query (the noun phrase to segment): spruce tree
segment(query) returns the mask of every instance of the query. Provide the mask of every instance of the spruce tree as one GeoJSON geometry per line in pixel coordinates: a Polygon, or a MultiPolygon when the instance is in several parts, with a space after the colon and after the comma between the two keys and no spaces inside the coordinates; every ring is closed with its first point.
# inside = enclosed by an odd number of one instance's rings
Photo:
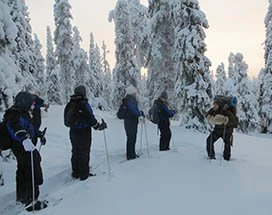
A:
{"type": "Polygon", "coordinates": [[[58,64],[60,69],[60,83],[62,91],[62,103],[66,103],[69,99],[73,91],[73,86],[74,88],[72,77],[74,76],[74,72],[72,62],[72,50],[73,46],[72,39],[72,27],[71,22],[72,16],[70,10],[71,6],[67,0],[56,0],[54,7],[54,17],[56,28],[55,27],[54,40],[56,45],[56,49],[55,51],[57,59],[58,64]]]}
{"type": "Polygon", "coordinates": [[[14,62],[15,60],[11,54],[11,50],[16,44],[15,39],[17,35],[17,28],[11,17],[10,13],[10,9],[6,1],[0,0],[0,93],[6,95],[6,97],[2,98],[0,105],[0,111],[5,109],[12,105],[13,101],[13,97],[20,91],[24,83],[23,77],[21,75],[18,71],[18,68],[14,62]]]}
{"type": "Polygon", "coordinates": [[[195,128],[199,130],[206,130],[208,126],[205,120],[205,114],[210,106],[211,100],[210,100],[213,96],[211,75],[209,69],[211,63],[209,59],[205,56],[206,46],[204,42],[205,36],[204,28],[208,28],[208,23],[204,13],[200,9],[198,1],[192,0],[184,0],[182,1],[176,1],[173,5],[173,14],[176,25],[175,32],[175,47],[173,56],[175,60],[175,67],[177,70],[177,74],[175,90],[175,105],[177,109],[181,114],[181,124],[188,128],[195,128]]]}
{"type": "Polygon", "coordinates": [[[242,54],[238,53],[235,55],[231,53],[230,58],[230,64],[229,68],[231,68],[231,72],[232,76],[231,78],[234,82],[234,95],[237,96],[239,104],[239,110],[237,114],[239,118],[239,128],[242,132],[246,132],[253,131],[258,127],[259,120],[258,111],[258,103],[256,97],[253,92],[253,88],[252,84],[249,80],[247,74],[248,66],[244,60],[242,54]]]}
{"type": "Polygon", "coordinates": [[[269,5],[267,13],[265,19],[266,34],[265,45],[265,52],[264,56],[265,64],[261,77],[262,77],[260,85],[260,115],[265,117],[268,122],[268,132],[272,134],[272,106],[271,102],[272,98],[272,49],[272,0],[269,0],[269,5]]]}
{"type": "Polygon", "coordinates": [[[118,0],[115,9],[110,13],[109,18],[110,21],[114,20],[115,26],[115,32],[116,36],[115,39],[116,51],[115,49],[116,63],[115,67],[113,70],[114,91],[113,96],[113,104],[114,108],[117,108],[121,102],[122,99],[125,95],[125,89],[131,85],[135,87],[138,91],[140,78],[140,69],[137,64],[135,57],[134,50],[135,43],[133,41],[133,33],[131,25],[131,19],[128,2],[125,0],[118,0]]]}
{"type": "Polygon", "coordinates": [[[167,90],[170,100],[172,101],[174,89],[176,78],[176,74],[174,68],[173,54],[175,41],[175,26],[173,21],[171,5],[172,1],[166,0],[149,0],[149,12],[150,24],[149,22],[150,30],[149,37],[150,49],[147,57],[147,61],[148,75],[147,84],[149,92],[149,99],[150,103],[159,96],[162,91],[167,90]]]}
{"type": "Polygon", "coordinates": [[[36,68],[33,73],[33,75],[35,79],[38,86],[38,91],[41,97],[42,96],[44,99],[46,95],[45,74],[45,61],[41,53],[42,46],[36,34],[34,34],[34,44],[33,48],[34,54],[34,60],[35,68],[36,68]]]}
{"type": "Polygon", "coordinates": [[[57,67],[57,65],[54,53],[53,42],[51,32],[49,27],[47,27],[47,44],[46,63],[46,82],[47,98],[48,102],[52,104],[62,104],[60,90],[61,92],[59,81],[59,67],[57,67]]]}
{"type": "Polygon", "coordinates": [[[227,93],[225,87],[225,86],[227,79],[225,70],[224,65],[222,62],[217,68],[216,70],[216,74],[215,91],[215,95],[227,95],[227,93]]]}
{"type": "Polygon", "coordinates": [[[30,24],[30,20],[27,6],[26,5],[25,0],[7,0],[8,3],[11,9],[11,14],[12,18],[17,28],[17,35],[15,39],[16,43],[12,47],[12,53],[15,58],[15,62],[19,69],[19,71],[25,80],[24,89],[28,91],[35,92],[38,87],[34,78],[32,74],[35,72],[36,68],[35,64],[33,44],[32,33],[32,29],[30,24]]]}

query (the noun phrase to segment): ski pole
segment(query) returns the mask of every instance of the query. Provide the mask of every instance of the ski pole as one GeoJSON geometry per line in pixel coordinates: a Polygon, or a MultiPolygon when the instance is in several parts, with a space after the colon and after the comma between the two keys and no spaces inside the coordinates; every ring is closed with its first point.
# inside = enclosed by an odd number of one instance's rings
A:
{"type": "Polygon", "coordinates": [[[106,137],[105,130],[103,130],[104,139],[105,149],[107,161],[108,171],[110,177],[111,175],[111,170],[110,165],[108,152],[107,143],[106,137]]]}
{"type": "Polygon", "coordinates": [[[31,153],[31,167],[32,181],[32,202],[33,214],[34,212],[34,205],[35,193],[34,178],[34,164],[33,151],[29,152],[31,153]]]}
{"type": "MultiPolygon", "coordinates": [[[[224,152],[224,147],[225,141],[226,129],[226,125],[224,125],[223,136],[222,150],[221,148],[222,152],[223,155],[224,152]]],[[[221,155],[220,164],[221,166],[222,161],[222,157],[221,155]]]]}
{"type": "Polygon", "coordinates": [[[143,123],[141,119],[141,123],[140,136],[140,146],[139,155],[143,154],[142,153],[142,143],[143,129],[143,123]]]}
{"type": "Polygon", "coordinates": [[[148,141],[147,130],[146,128],[145,117],[143,122],[144,122],[145,135],[146,139],[147,151],[148,158],[150,159],[149,149],[149,145],[148,141]]]}
{"type": "Polygon", "coordinates": [[[211,162],[212,158],[212,146],[213,142],[212,144],[213,138],[213,130],[212,128],[210,135],[210,156],[209,157],[211,162]]]}

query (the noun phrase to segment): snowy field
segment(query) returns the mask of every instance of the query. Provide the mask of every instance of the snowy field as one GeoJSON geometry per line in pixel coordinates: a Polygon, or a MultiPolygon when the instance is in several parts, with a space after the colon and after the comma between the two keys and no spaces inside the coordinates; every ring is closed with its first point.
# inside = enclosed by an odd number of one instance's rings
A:
{"type": "MultiPolygon", "coordinates": [[[[125,161],[125,135],[122,121],[115,118],[114,114],[94,111],[98,119],[103,118],[108,124],[108,128],[105,132],[109,155],[110,169],[109,173],[105,154],[104,133],[100,131],[93,131],[93,137],[91,158],[92,170],[97,173],[97,177],[91,177],[84,181],[72,180],[70,176],[71,172],[70,166],[71,146],[69,141],[68,130],[63,124],[63,107],[52,106],[47,113],[43,113],[43,127],[48,127],[47,134],[47,145],[41,148],[44,183],[41,187],[40,199],[49,199],[49,207],[36,213],[40,215],[83,215],[87,214],[96,215],[176,215],[180,214],[189,215],[272,215],[272,136],[259,134],[253,135],[234,134],[234,145],[232,149],[232,160],[228,162],[221,159],[222,149],[222,139],[216,143],[216,161],[210,161],[206,159],[205,142],[208,134],[203,134],[184,129],[177,126],[172,126],[173,138],[171,144],[172,151],[162,152],[158,151],[159,136],[155,125],[147,122],[146,127],[139,123],[138,129],[137,152],[142,155],[138,159],[131,161],[125,161]],[[148,149],[146,143],[145,128],[148,136],[148,149]]],[[[4,173],[5,185],[0,188],[0,215],[15,215],[18,208],[15,204],[15,183],[16,161],[0,162],[4,173]]],[[[21,210],[21,215],[30,213],[21,210]]]]}

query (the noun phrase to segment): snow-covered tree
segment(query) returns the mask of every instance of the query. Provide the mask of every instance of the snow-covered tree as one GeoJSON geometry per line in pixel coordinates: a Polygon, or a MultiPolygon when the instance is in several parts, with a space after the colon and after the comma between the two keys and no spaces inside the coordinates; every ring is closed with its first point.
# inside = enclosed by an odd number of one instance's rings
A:
{"type": "Polygon", "coordinates": [[[237,53],[236,55],[231,53],[229,59],[230,67],[232,76],[231,78],[234,83],[234,96],[237,96],[239,104],[239,109],[237,115],[239,118],[239,127],[243,132],[254,131],[258,126],[259,121],[258,110],[258,104],[257,99],[253,92],[253,87],[251,82],[249,81],[247,73],[248,71],[248,66],[244,60],[242,53],[237,53]]]}
{"type": "Polygon", "coordinates": [[[25,79],[24,89],[32,92],[37,90],[36,82],[32,74],[36,68],[35,67],[34,50],[33,48],[32,29],[30,24],[30,20],[27,6],[26,5],[25,0],[7,0],[8,3],[11,9],[11,15],[14,22],[17,28],[17,35],[15,39],[16,42],[14,46],[12,46],[12,53],[15,58],[15,62],[19,69],[19,71],[25,79]]]}
{"type": "Polygon", "coordinates": [[[147,59],[148,77],[147,84],[149,92],[149,97],[150,103],[159,96],[162,91],[167,90],[169,98],[173,98],[174,87],[176,79],[176,75],[174,67],[173,54],[173,50],[175,42],[175,28],[173,20],[172,13],[171,5],[172,1],[166,0],[149,0],[149,11],[150,23],[149,23],[150,48],[149,53],[147,59]]]}
{"type": "Polygon", "coordinates": [[[133,33],[131,25],[131,17],[128,2],[127,0],[118,0],[114,10],[110,12],[109,19],[111,21],[113,20],[115,24],[115,35],[116,33],[115,42],[116,48],[115,53],[116,59],[116,63],[115,67],[113,71],[114,89],[113,98],[113,103],[114,109],[118,107],[122,99],[125,95],[125,91],[126,87],[132,85],[138,90],[140,78],[140,68],[138,67],[134,52],[135,44],[133,41],[133,33]]]}
{"type": "Polygon", "coordinates": [[[6,3],[6,1],[0,0],[0,93],[4,92],[5,97],[0,99],[1,101],[0,106],[0,110],[7,108],[13,103],[13,97],[20,91],[23,84],[23,78],[18,71],[18,67],[14,64],[14,60],[11,53],[11,48],[16,45],[15,39],[17,34],[17,29],[15,23],[14,23],[10,14],[10,9],[6,3]]]}
{"type": "Polygon", "coordinates": [[[38,85],[38,89],[39,95],[45,98],[46,94],[45,74],[45,61],[41,53],[42,46],[36,34],[34,34],[34,47],[33,47],[35,70],[33,71],[33,75],[38,85]]]}
{"type": "Polygon", "coordinates": [[[104,41],[103,40],[102,47],[102,57],[101,61],[102,67],[102,76],[103,74],[102,83],[102,87],[103,89],[102,96],[105,101],[108,108],[111,108],[112,106],[112,77],[111,72],[110,65],[107,59],[107,53],[109,52],[104,41]]]}
{"type": "Polygon", "coordinates": [[[265,19],[266,34],[265,45],[265,55],[264,53],[265,66],[262,72],[260,82],[261,80],[260,87],[260,113],[261,115],[266,117],[268,122],[268,132],[272,133],[272,102],[271,104],[272,98],[272,0],[269,0],[269,5],[267,13],[265,19]]]}
{"type": "Polygon", "coordinates": [[[74,27],[73,30],[74,34],[73,35],[73,49],[72,53],[74,72],[75,70],[74,85],[76,86],[83,85],[81,84],[85,85],[87,74],[91,72],[90,71],[88,63],[87,64],[88,59],[86,51],[85,51],[80,47],[80,43],[82,40],[82,39],[78,30],[77,27],[74,27]]]}
{"type": "Polygon", "coordinates": [[[46,79],[47,99],[49,103],[56,104],[61,104],[60,84],[59,83],[59,67],[57,67],[56,61],[55,57],[54,52],[53,42],[51,32],[49,27],[47,27],[47,45],[46,64],[46,79]]]}
{"type": "Polygon", "coordinates": [[[90,40],[89,59],[89,64],[91,72],[92,77],[93,75],[94,84],[93,89],[93,93],[95,97],[100,97],[102,94],[103,89],[102,86],[102,69],[100,52],[99,48],[97,44],[95,44],[93,35],[91,32],[90,36],[90,40]]]}
{"type": "Polygon", "coordinates": [[[178,69],[175,88],[175,105],[177,109],[181,114],[181,124],[188,128],[195,128],[199,130],[206,130],[208,125],[205,122],[205,115],[207,110],[210,106],[212,96],[212,82],[209,68],[211,64],[210,60],[205,56],[206,46],[204,42],[205,36],[204,28],[208,28],[208,22],[204,14],[200,9],[198,1],[194,0],[185,0],[183,1],[176,1],[174,5],[173,14],[176,25],[175,32],[175,41],[174,58],[176,63],[175,68],[178,69]]]}
{"type": "Polygon", "coordinates": [[[54,7],[54,16],[56,28],[55,29],[54,39],[56,46],[55,54],[57,58],[57,62],[60,68],[60,79],[61,83],[60,83],[62,91],[62,98],[63,98],[62,102],[64,103],[68,101],[73,89],[73,82],[72,77],[74,76],[74,72],[72,62],[72,54],[71,54],[73,46],[72,39],[72,27],[71,22],[72,16],[70,12],[71,6],[68,0],[56,0],[54,7]]]}
{"type": "Polygon", "coordinates": [[[216,70],[216,74],[215,91],[215,95],[227,95],[226,91],[225,86],[227,79],[225,70],[224,65],[222,62],[217,68],[216,70]]]}

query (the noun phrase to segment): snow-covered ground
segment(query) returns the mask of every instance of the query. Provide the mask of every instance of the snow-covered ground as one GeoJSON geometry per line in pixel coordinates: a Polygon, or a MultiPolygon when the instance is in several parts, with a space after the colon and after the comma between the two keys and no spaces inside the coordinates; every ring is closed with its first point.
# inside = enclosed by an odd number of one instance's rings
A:
{"type": "MultiPolygon", "coordinates": [[[[211,161],[206,159],[205,143],[207,135],[184,129],[177,126],[172,126],[172,134],[171,151],[163,152],[158,151],[159,136],[155,125],[147,121],[145,126],[139,124],[138,131],[137,150],[141,157],[132,161],[125,161],[125,135],[122,121],[115,118],[114,114],[102,112],[95,110],[97,118],[104,118],[108,124],[108,128],[105,132],[110,164],[110,173],[108,169],[105,148],[104,133],[100,131],[93,131],[93,137],[91,158],[93,171],[97,173],[97,177],[92,177],[84,181],[71,180],[70,175],[71,171],[70,166],[71,146],[69,141],[68,130],[63,124],[63,107],[52,106],[47,113],[43,113],[43,127],[48,127],[47,134],[47,145],[41,148],[44,183],[41,187],[41,199],[45,198],[49,200],[50,204],[48,208],[37,213],[41,215],[82,215],[86,214],[99,215],[163,215],[167,214],[204,215],[216,214],[225,215],[270,215],[272,211],[272,135],[246,135],[234,133],[234,146],[232,150],[232,160],[228,162],[221,159],[222,149],[222,139],[216,143],[217,160],[211,161]],[[149,157],[146,143],[145,128],[147,132],[149,157]]],[[[0,188],[0,215],[14,215],[15,201],[15,183],[16,161],[0,162],[4,172],[5,185],[0,188]]],[[[30,214],[23,210],[20,214],[30,214]]]]}

